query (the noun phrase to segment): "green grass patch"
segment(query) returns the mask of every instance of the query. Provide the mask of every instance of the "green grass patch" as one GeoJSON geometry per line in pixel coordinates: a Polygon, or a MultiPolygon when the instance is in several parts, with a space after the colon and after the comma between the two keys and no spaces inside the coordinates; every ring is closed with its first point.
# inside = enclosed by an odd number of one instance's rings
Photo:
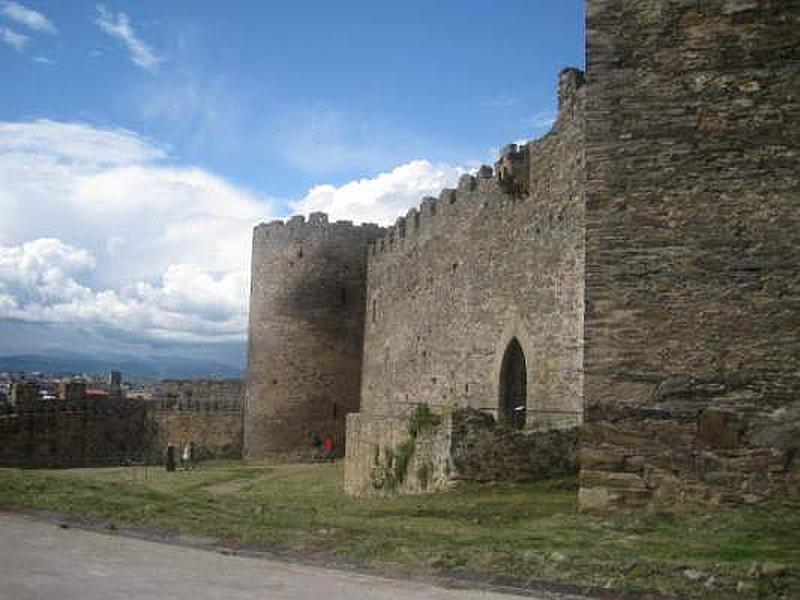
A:
{"type": "Polygon", "coordinates": [[[494,485],[463,484],[444,493],[356,500],[342,494],[342,464],[269,465],[229,461],[202,464],[195,471],[170,473],[154,468],[77,469],[56,471],[0,469],[0,506],[45,509],[133,525],[161,528],[307,552],[323,552],[384,569],[400,568],[426,572],[453,571],[512,576],[524,581],[542,580],[606,586],[621,589],[648,589],[690,597],[800,597],[800,513],[797,506],[723,507],[712,509],[688,505],[672,511],[633,510],[604,516],[578,513],[575,478],[565,477],[531,483],[494,485]],[[739,581],[753,587],[751,592],[735,593],[739,581]],[[696,581],[686,576],[687,569],[705,574],[696,581]]]}

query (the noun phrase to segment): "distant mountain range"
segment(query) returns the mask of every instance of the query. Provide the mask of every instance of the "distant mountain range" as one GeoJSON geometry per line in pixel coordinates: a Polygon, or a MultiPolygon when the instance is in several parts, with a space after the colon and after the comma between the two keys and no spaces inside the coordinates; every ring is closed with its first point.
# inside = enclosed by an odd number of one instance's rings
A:
{"type": "Polygon", "coordinates": [[[26,355],[0,356],[0,372],[36,371],[51,375],[78,374],[104,375],[113,369],[122,371],[124,381],[152,381],[164,379],[235,378],[243,377],[243,369],[238,366],[206,360],[172,357],[149,357],[118,355],[102,358],[66,353],[57,355],[26,355]]]}

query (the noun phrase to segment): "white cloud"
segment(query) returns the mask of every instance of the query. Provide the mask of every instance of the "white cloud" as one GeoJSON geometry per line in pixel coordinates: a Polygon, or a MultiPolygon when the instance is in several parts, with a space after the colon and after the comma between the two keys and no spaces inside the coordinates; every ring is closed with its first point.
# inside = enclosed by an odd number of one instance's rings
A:
{"type": "Polygon", "coordinates": [[[126,13],[120,12],[115,15],[107,10],[104,5],[97,5],[98,14],[95,23],[100,29],[110,36],[115,38],[122,42],[128,49],[132,62],[145,70],[154,71],[162,60],[146,43],[137,36],[126,13]]]}
{"type": "Polygon", "coordinates": [[[242,342],[245,337],[251,227],[276,214],[269,203],[201,169],[167,166],[165,151],[129,131],[94,128],[85,124],[40,121],[23,123],[0,123],[0,264],[0,320],[77,325],[105,329],[128,339],[175,342],[242,342]]]}
{"type": "Polygon", "coordinates": [[[37,63],[49,65],[54,64],[54,62],[52,59],[42,56],[37,56],[33,58],[34,62],[38,62],[37,63]]]}
{"type": "Polygon", "coordinates": [[[56,34],[57,30],[53,23],[43,14],[16,2],[10,1],[0,3],[0,12],[6,17],[35,31],[43,33],[56,34]]]}
{"type": "Polygon", "coordinates": [[[13,155],[20,159],[27,157],[46,157],[50,162],[78,164],[91,169],[149,162],[167,157],[165,150],[157,147],[134,133],[123,129],[99,129],[80,123],[63,123],[43,119],[31,122],[0,122],[0,152],[4,156],[13,155]]]}
{"type": "MultiPolygon", "coordinates": [[[[170,165],[167,151],[130,131],[43,120],[0,124],[0,324],[18,323],[39,324],[65,332],[85,331],[93,339],[103,338],[112,343],[160,344],[243,343],[246,330],[251,227],[280,213],[273,204],[203,169],[170,165]]],[[[426,195],[437,194],[441,188],[454,185],[465,169],[416,160],[371,178],[356,180],[340,186],[318,185],[290,208],[304,212],[324,210],[334,219],[391,223],[426,195]]],[[[0,336],[0,351],[12,351],[13,336],[0,336]]]]}
{"type": "Polygon", "coordinates": [[[356,180],[338,187],[331,185],[320,185],[313,187],[303,199],[292,204],[292,210],[303,213],[322,211],[327,213],[334,219],[346,219],[358,222],[374,222],[385,225],[392,224],[399,216],[404,215],[408,209],[419,204],[422,197],[428,195],[437,195],[443,187],[454,187],[460,175],[467,171],[463,168],[446,165],[434,165],[424,160],[415,160],[373,178],[356,180]]]}
{"type": "Polygon", "coordinates": [[[0,40],[11,47],[18,52],[22,52],[24,48],[29,40],[28,36],[19,33],[5,27],[0,27],[0,40]]]}
{"type": "Polygon", "coordinates": [[[121,291],[110,289],[94,290],[79,281],[79,277],[95,268],[95,260],[86,250],[68,245],[57,239],[39,239],[17,246],[0,246],[0,319],[11,319],[33,323],[76,324],[120,330],[148,338],[175,341],[207,341],[220,342],[241,340],[243,331],[241,286],[244,282],[240,273],[213,275],[196,265],[172,265],[156,285],[141,281],[121,291]]]}

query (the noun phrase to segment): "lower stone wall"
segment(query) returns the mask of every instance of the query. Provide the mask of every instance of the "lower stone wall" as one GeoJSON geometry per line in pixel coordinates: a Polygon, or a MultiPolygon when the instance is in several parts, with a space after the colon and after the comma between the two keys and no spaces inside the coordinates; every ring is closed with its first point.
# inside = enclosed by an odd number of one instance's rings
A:
{"type": "Polygon", "coordinates": [[[453,440],[451,453],[455,478],[482,481],[523,481],[563,474],[575,474],[578,470],[577,460],[578,428],[543,431],[521,431],[498,425],[492,416],[476,410],[464,409],[453,413],[453,440]]]}
{"type": "Polygon", "coordinates": [[[359,413],[352,413],[347,416],[347,430],[344,485],[346,493],[354,496],[385,495],[396,493],[416,493],[445,487],[449,481],[450,469],[450,420],[435,415],[433,426],[424,427],[412,434],[409,430],[410,419],[393,417],[367,417],[359,413]]]}
{"type": "Polygon", "coordinates": [[[549,431],[515,431],[498,425],[491,415],[472,409],[462,409],[433,415],[425,404],[420,406],[406,418],[352,414],[348,416],[345,473],[345,492],[356,496],[422,492],[443,489],[457,480],[498,481],[523,481],[577,472],[576,455],[578,435],[576,429],[549,431]]]}
{"type": "Polygon", "coordinates": [[[8,410],[0,415],[0,465],[15,467],[48,467],[52,468],[119,465],[135,463],[162,464],[168,443],[172,443],[179,449],[191,440],[194,444],[197,459],[218,458],[240,458],[242,454],[242,416],[241,403],[194,402],[189,406],[174,402],[119,400],[89,400],[66,402],[38,403],[19,410],[8,410]]]}
{"type": "Polygon", "coordinates": [[[180,451],[189,442],[193,442],[195,458],[199,460],[215,458],[242,458],[243,431],[242,412],[241,405],[221,408],[216,408],[212,405],[194,404],[190,407],[180,405],[170,408],[156,407],[150,410],[150,418],[153,425],[153,433],[150,450],[153,460],[159,463],[160,457],[165,456],[167,445],[171,443],[180,451]]]}
{"type": "Polygon", "coordinates": [[[582,429],[580,436],[580,482],[579,501],[582,509],[609,509],[657,504],[668,504],[690,500],[717,504],[725,502],[756,503],[768,498],[786,498],[800,501],[800,402],[770,412],[721,406],[701,407],[686,405],[654,409],[617,408],[614,412],[598,415],[582,429]]]}
{"type": "Polygon", "coordinates": [[[145,461],[150,458],[153,435],[153,425],[144,402],[131,400],[102,400],[51,404],[0,414],[0,465],[15,467],[72,467],[116,465],[145,461]]]}

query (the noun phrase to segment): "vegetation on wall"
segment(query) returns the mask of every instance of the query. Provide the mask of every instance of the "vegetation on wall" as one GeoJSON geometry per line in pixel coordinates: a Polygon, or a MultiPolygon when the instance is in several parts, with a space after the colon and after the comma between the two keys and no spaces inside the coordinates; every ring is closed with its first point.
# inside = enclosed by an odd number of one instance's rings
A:
{"type": "MultiPolygon", "coordinates": [[[[408,470],[416,451],[416,441],[419,435],[436,429],[441,423],[441,417],[433,413],[428,403],[417,404],[409,418],[407,430],[410,437],[394,447],[388,446],[383,448],[383,453],[376,447],[371,476],[372,484],[374,489],[392,492],[408,480],[408,470]]],[[[427,489],[433,470],[433,463],[428,460],[419,465],[415,473],[416,477],[423,489],[427,489]]]]}

